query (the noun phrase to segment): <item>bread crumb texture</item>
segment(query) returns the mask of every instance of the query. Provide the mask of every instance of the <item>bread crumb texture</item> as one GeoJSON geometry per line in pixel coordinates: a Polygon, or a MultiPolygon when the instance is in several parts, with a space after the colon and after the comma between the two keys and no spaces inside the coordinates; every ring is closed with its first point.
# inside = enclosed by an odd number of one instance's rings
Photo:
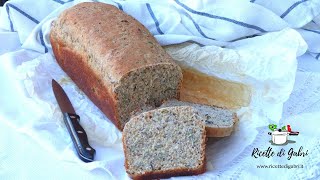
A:
{"type": "Polygon", "coordinates": [[[126,170],[129,175],[134,176],[144,174],[151,172],[163,172],[175,170],[180,170],[190,171],[199,169],[205,166],[205,142],[206,140],[205,127],[201,121],[203,121],[194,108],[187,106],[182,106],[178,107],[166,107],[146,112],[134,117],[125,125],[123,137],[123,142],[126,160],[126,170]]]}
{"type": "Polygon", "coordinates": [[[231,110],[218,107],[205,105],[187,102],[180,101],[176,100],[171,100],[164,102],[161,107],[180,106],[191,106],[195,108],[198,112],[200,116],[202,116],[206,126],[211,127],[230,127],[234,125],[235,121],[234,118],[235,114],[236,113],[231,110]]]}

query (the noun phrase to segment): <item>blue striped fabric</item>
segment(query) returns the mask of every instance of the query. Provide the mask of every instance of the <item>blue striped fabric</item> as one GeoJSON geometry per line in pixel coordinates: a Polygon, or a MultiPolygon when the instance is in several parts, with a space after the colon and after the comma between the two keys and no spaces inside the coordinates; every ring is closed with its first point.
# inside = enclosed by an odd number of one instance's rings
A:
{"type": "Polygon", "coordinates": [[[319,59],[320,55],[320,53],[314,58],[319,59]]]}
{"type": "Polygon", "coordinates": [[[304,30],[318,34],[320,34],[320,31],[313,30],[302,28],[304,30]]]}
{"type": "Polygon", "coordinates": [[[69,0],[65,2],[66,1],[58,0],[51,0],[60,4],[63,4],[74,1],[75,0],[69,0]]]}
{"type": "Polygon", "coordinates": [[[40,42],[43,47],[44,47],[45,51],[46,54],[48,52],[48,48],[46,46],[44,41],[42,29],[41,28],[39,33],[40,41],[40,42]]]}
{"type": "Polygon", "coordinates": [[[242,37],[235,39],[234,39],[228,42],[235,42],[241,40],[255,37],[260,36],[259,34],[253,34],[255,35],[250,35],[242,37]]]}
{"type": "MultiPolygon", "coordinates": [[[[39,24],[39,21],[28,14],[19,8],[12,4],[7,3],[6,5],[6,9],[8,14],[8,18],[10,22],[11,31],[14,31],[12,21],[10,17],[10,12],[9,14],[10,10],[9,7],[17,11],[24,16],[33,22],[37,24],[39,24]]],[[[43,37],[43,33],[41,29],[40,30],[39,34],[40,40],[40,44],[44,46],[45,52],[46,54],[48,51],[48,49],[45,44],[43,37]]]]}
{"type": "Polygon", "coordinates": [[[66,2],[59,0],[54,0],[52,1],[56,2],[60,4],[64,4],[66,2]]]}
{"type": "Polygon", "coordinates": [[[251,3],[254,3],[256,1],[254,0],[250,0],[251,3]]]}
{"type": "Polygon", "coordinates": [[[30,14],[25,13],[25,12],[14,5],[8,3],[5,5],[8,5],[6,6],[14,9],[26,17],[30,20],[37,24],[39,23],[39,21],[29,15],[30,14]]]}
{"type": "Polygon", "coordinates": [[[6,4],[6,10],[8,17],[9,23],[10,21],[10,28],[11,32],[14,32],[13,24],[10,16],[10,12],[8,4],[6,4]]]}
{"type": "Polygon", "coordinates": [[[160,28],[159,25],[159,23],[153,12],[149,3],[146,3],[147,8],[151,16],[155,23],[156,27],[157,30],[159,34],[164,34],[160,28]]]}
{"type": "Polygon", "coordinates": [[[121,4],[117,2],[113,1],[113,2],[117,4],[118,8],[122,11],[123,11],[123,8],[121,4]]]}
{"type": "Polygon", "coordinates": [[[299,1],[295,3],[286,10],[280,17],[283,18],[286,16],[295,8],[300,4],[309,0],[302,0],[300,1],[299,1]]]}
{"type": "Polygon", "coordinates": [[[254,29],[261,32],[267,32],[267,31],[257,26],[249,24],[232,19],[224,17],[214,15],[203,12],[200,12],[192,9],[186,5],[177,0],[175,0],[176,3],[188,11],[194,14],[195,14],[211,18],[216,19],[218,19],[230,22],[247,28],[254,29]]]}
{"type": "Polygon", "coordinates": [[[213,38],[211,38],[206,35],[205,34],[201,29],[200,27],[189,14],[186,13],[185,15],[190,19],[191,19],[191,20],[199,33],[204,37],[212,40],[216,40],[213,38]]]}

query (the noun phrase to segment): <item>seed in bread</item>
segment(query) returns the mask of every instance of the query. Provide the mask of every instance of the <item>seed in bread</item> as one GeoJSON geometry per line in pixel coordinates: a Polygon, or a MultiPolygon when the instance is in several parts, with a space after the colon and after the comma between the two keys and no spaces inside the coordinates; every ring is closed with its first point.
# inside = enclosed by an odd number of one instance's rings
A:
{"type": "Polygon", "coordinates": [[[205,150],[206,134],[205,127],[202,122],[203,121],[194,108],[187,106],[181,106],[179,107],[169,107],[157,109],[140,114],[134,117],[125,125],[123,133],[123,144],[125,155],[125,165],[127,173],[134,179],[142,179],[167,178],[172,176],[189,175],[202,174],[205,170],[205,150]]]}

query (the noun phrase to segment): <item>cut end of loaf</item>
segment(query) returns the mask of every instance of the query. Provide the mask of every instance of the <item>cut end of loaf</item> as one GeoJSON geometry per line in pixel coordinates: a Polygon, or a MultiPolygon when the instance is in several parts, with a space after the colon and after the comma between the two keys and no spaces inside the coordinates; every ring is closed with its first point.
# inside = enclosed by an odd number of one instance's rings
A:
{"type": "Polygon", "coordinates": [[[162,108],[146,112],[132,118],[125,126],[123,133],[123,143],[126,160],[125,164],[127,173],[134,179],[153,178],[165,178],[173,176],[188,175],[193,175],[203,173],[205,170],[205,151],[206,131],[201,118],[193,107],[182,106],[180,107],[172,107],[162,108]]]}
{"type": "Polygon", "coordinates": [[[123,129],[125,123],[129,121],[132,113],[138,110],[142,107],[159,107],[162,101],[174,98],[179,98],[179,89],[181,85],[182,75],[181,71],[179,66],[171,63],[160,63],[158,64],[144,67],[130,72],[122,78],[114,90],[117,96],[118,108],[121,129],[123,129]]]}

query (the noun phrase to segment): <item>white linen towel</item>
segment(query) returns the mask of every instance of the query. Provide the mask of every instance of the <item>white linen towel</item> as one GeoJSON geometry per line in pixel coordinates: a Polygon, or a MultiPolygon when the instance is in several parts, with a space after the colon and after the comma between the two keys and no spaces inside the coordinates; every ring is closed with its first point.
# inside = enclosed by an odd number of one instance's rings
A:
{"type": "MultiPolygon", "coordinates": [[[[65,162],[78,164],[84,169],[93,171],[99,169],[109,174],[114,179],[128,179],[123,166],[124,157],[121,147],[121,134],[115,127],[71,81],[55,62],[51,53],[51,46],[48,38],[51,22],[65,9],[83,1],[79,0],[39,0],[35,3],[27,0],[11,0],[5,5],[0,17],[0,28],[13,32],[19,36],[20,43],[26,49],[0,56],[0,60],[7,62],[11,60],[16,63],[18,76],[23,80],[28,96],[12,113],[12,119],[8,122],[20,132],[25,133],[34,139],[52,155],[65,162]],[[77,158],[69,136],[63,124],[61,113],[50,90],[50,82],[51,78],[63,80],[65,90],[70,96],[77,111],[82,118],[81,123],[87,132],[89,140],[97,150],[96,162],[85,164],[77,158]]],[[[238,49],[255,48],[260,48],[259,55],[271,52],[285,51],[282,57],[290,53],[289,61],[294,63],[290,77],[294,79],[296,68],[296,62],[295,58],[305,52],[306,47],[304,42],[298,43],[289,43],[301,39],[300,34],[309,45],[308,51],[315,57],[319,57],[320,50],[319,45],[320,6],[318,0],[289,0],[285,1],[269,0],[210,0],[201,0],[197,1],[187,0],[165,1],[119,1],[103,0],[102,2],[111,4],[136,18],[147,27],[162,45],[174,44],[189,41],[198,42],[201,46],[207,45],[238,49]],[[266,43],[277,37],[272,34],[273,31],[279,31],[273,34],[285,34],[289,32],[293,37],[277,38],[284,44],[291,44],[295,47],[281,49],[277,46],[265,46],[260,39],[271,36],[273,38],[266,38],[266,43]],[[264,52],[263,48],[278,48],[277,50],[264,52]],[[248,39],[254,36],[261,36],[254,39],[248,39]],[[260,43],[250,43],[258,40],[260,43]]],[[[267,134],[266,124],[260,125],[258,121],[246,122],[241,123],[232,136],[218,140],[208,141],[207,164],[208,172],[196,178],[203,179],[237,179],[241,177],[247,179],[256,179],[265,175],[271,171],[261,171],[253,169],[256,163],[268,164],[277,163],[277,159],[262,159],[258,161],[250,156],[253,148],[267,146],[270,138],[267,134]]],[[[302,132],[296,139],[298,143],[291,146],[298,149],[301,143],[313,153],[305,159],[295,159],[290,162],[294,164],[301,163],[305,165],[305,169],[297,169],[289,172],[285,169],[276,171],[284,174],[281,178],[289,178],[302,179],[315,177],[319,175],[318,161],[319,145],[319,127],[313,127],[318,121],[318,113],[307,117],[293,116],[291,110],[301,110],[294,106],[286,113],[289,114],[278,123],[290,123],[294,127],[299,127],[302,121],[304,129],[296,129],[302,132]]],[[[319,87],[316,82],[320,80],[320,76],[315,74],[310,79],[307,75],[305,86],[310,92],[300,88],[298,93],[293,93],[294,97],[319,97],[319,87]]],[[[299,104],[299,108],[311,107],[318,99],[311,99],[306,103],[302,103],[298,98],[291,104],[299,104]]],[[[8,42],[1,42],[2,48],[8,42]]],[[[263,58],[270,60],[269,55],[263,58]]],[[[36,179],[38,173],[33,173],[36,179]]],[[[182,177],[181,179],[190,178],[194,177],[182,177]]],[[[261,60],[256,62],[270,62],[261,60]]],[[[253,51],[247,51],[249,55],[253,51]]]]}
{"type": "MultiPolygon", "coordinates": [[[[102,0],[100,1],[114,5],[120,9],[134,17],[146,26],[162,45],[176,44],[187,41],[194,41],[204,45],[213,45],[224,46],[230,42],[249,37],[283,29],[289,27],[297,29],[309,45],[309,50],[315,57],[319,58],[320,50],[319,44],[320,38],[320,1],[316,0],[289,0],[287,1],[267,0],[248,1],[244,0],[217,0],[209,1],[205,0],[199,1],[186,0],[162,1],[120,1],[102,0]]],[[[48,52],[50,45],[48,38],[51,21],[63,10],[75,4],[82,2],[82,0],[71,0],[67,1],[57,0],[39,0],[35,3],[24,0],[11,0],[4,5],[6,11],[2,12],[0,18],[1,20],[0,27],[9,31],[14,31],[18,32],[23,47],[41,52],[48,52]]]]}

